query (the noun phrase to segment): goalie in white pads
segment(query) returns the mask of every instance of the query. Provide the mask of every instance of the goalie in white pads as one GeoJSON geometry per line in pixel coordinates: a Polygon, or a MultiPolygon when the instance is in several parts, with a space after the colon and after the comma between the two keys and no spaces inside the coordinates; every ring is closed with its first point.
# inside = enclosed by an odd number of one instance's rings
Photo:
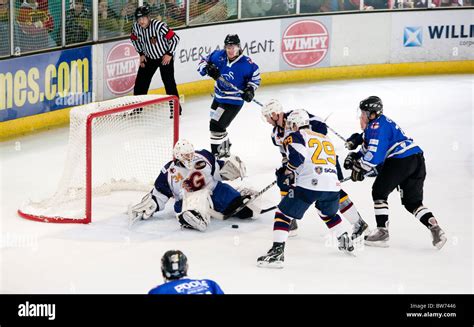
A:
{"type": "MultiPolygon", "coordinates": [[[[231,186],[221,181],[245,177],[245,167],[243,163],[238,157],[232,156],[226,161],[219,160],[207,150],[195,151],[193,146],[189,141],[182,139],[176,143],[173,151],[175,159],[166,164],[155,181],[153,190],[144,197],[141,202],[129,209],[129,217],[132,224],[135,220],[151,218],[155,212],[163,210],[170,197],[175,199],[174,209],[181,227],[203,231],[207,230],[213,210],[226,215],[232,212],[247,200],[248,196],[243,195],[231,186]]],[[[234,216],[243,219],[255,217],[261,210],[254,205],[250,204],[234,216]]]]}
{"type": "MultiPolygon", "coordinates": [[[[282,158],[282,163],[284,167],[288,160],[288,155],[283,143],[284,139],[293,131],[286,129],[286,122],[289,116],[294,110],[284,112],[282,106],[278,100],[272,99],[262,109],[262,114],[266,121],[273,126],[272,137],[273,144],[279,147],[282,158]]],[[[364,234],[369,225],[363,220],[358,211],[346,192],[340,189],[339,210],[343,217],[354,226],[351,237],[355,239],[364,234]]],[[[324,121],[320,118],[309,113],[305,109],[300,109],[305,111],[309,117],[309,130],[323,135],[327,135],[327,127],[324,121]]],[[[342,181],[343,175],[337,156],[336,155],[336,167],[338,179],[342,181]]],[[[296,220],[292,220],[290,228],[290,236],[296,235],[297,225],[296,220]]],[[[284,187],[280,187],[282,197],[286,195],[291,188],[289,184],[284,187]]]]}

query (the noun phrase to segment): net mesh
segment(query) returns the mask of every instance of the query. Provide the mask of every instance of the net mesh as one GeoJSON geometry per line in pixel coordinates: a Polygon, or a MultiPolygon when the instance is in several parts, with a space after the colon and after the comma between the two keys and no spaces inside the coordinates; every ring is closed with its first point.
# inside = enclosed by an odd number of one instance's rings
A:
{"type": "Polygon", "coordinates": [[[24,204],[20,210],[23,214],[44,217],[78,219],[83,219],[86,214],[86,175],[91,172],[92,180],[92,197],[106,195],[113,191],[126,190],[148,191],[152,189],[154,181],[159,174],[161,167],[173,158],[172,151],[174,140],[174,120],[170,118],[170,112],[175,109],[173,101],[163,101],[164,96],[150,95],[132,96],[94,103],[74,108],[70,115],[70,131],[67,157],[63,174],[56,192],[51,198],[38,202],[31,202],[24,204]],[[91,138],[91,171],[88,171],[87,158],[87,119],[92,114],[102,113],[115,108],[122,108],[128,105],[140,104],[151,99],[159,102],[132,109],[126,109],[96,117],[92,119],[91,138]]]}

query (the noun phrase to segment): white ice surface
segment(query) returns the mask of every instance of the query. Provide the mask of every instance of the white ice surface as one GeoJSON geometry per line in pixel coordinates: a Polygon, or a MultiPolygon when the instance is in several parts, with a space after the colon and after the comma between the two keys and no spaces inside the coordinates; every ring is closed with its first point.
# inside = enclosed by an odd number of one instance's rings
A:
{"type": "MultiPolygon", "coordinates": [[[[137,223],[130,231],[127,227],[126,205],[140,200],[142,193],[124,192],[95,200],[93,210],[93,223],[89,225],[46,224],[22,219],[15,213],[21,203],[29,198],[43,198],[53,194],[63,168],[68,138],[68,128],[63,128],[35,134],[0,143],[0,202],[1,206],[0,293],[144,293],[161,282],[160,257],[166,250],[178,248],[185,252],[190,260],[190,277],[214,279],[229,293],[473,293],[473,75],[442,76],[346,81],[306,84],[293,84],[261,88],[255,95],[263,103],[272,98],[278,98],[287,109],[304,108],[323,118],[332,113],[327,123],[342,135],[348,136],[359,129],[355,110],[359,101],[372,94],[383,98],[385,114],[395,120],[424,150],[428,174],[425,182],[424,203],[432,211],[447,234],[448,242],[440,252],[433,248],[429,231],[401,206],[399,195],[395,190],[390,197],[390,248],[359,247],[355,257],[346,256],[333,247],[327,229],[311,207],[300,224],[299,235],[289,240],[286,247],[285,267],[281,270],[261,269],[256,267],[256,258],[268,251],[272,241],[272,213],[265,214],[257,221],[213,220],[208,231],[204,233],[180,229],[170,207],[151,220],[137,223]],[[232,229],[230,224],[238,224],[240,229],[232,229]]],[[[273,180],[273,170],[280,164],[279,151],[270,141],[270,127],[261,120],[259,107],[254,103],[246,104],[229,129],[233,153],[239,155],[247,163],[248,173],[247,184],[261,189],[273,180]]],[[[210,97],[204,96],[184,102],[180,133],[194,143],[197,148],[208,147],[209,138],[208,125],[210,97]]],[[[373,228],[375,224],[371,194],[372,178],[361,183],[348,182],[343,185],[363,217],[373,228]]],[[[276,186],[264,196],[263,203],[270,206],[277,203],[279,196],[276,186]]],[[[330,134],[339,156],[343,159],[347,152],[338,138],[330,134]]]]}

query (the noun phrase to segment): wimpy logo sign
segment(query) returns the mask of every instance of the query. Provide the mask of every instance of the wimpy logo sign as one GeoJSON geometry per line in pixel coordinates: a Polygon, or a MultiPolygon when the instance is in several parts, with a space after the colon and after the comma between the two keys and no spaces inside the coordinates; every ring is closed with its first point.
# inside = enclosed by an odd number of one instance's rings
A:
{"type": "Polygon", "coordinates": [[[299,68],[312,66],[317,64],[324,58],[328,51],[329,47],[329,34],[326,28],[321,22],[313,20],[306,20],[302,21],[298,21],[290,25],[282,35],[281,50],[283,58],[288,65],[299,68]]]}

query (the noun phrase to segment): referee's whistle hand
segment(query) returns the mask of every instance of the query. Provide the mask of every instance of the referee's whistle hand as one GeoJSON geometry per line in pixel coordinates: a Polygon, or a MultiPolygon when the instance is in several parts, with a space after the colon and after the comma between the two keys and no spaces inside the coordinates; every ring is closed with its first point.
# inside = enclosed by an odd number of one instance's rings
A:
{"type": "Polygon", "coordinates": [[[162,59],[162,64],[164,65],[168,65],[170,62],[172,58],[173,57],[167,54],[165,54],[162,59]]]}
{"type": "Polygon", "coordinates": [[[140,67],[143,67],[141,68],[145,67],[145,62],[147,61],[145,56],[143,55],[144,56],[140,56],[140,67]]]}

